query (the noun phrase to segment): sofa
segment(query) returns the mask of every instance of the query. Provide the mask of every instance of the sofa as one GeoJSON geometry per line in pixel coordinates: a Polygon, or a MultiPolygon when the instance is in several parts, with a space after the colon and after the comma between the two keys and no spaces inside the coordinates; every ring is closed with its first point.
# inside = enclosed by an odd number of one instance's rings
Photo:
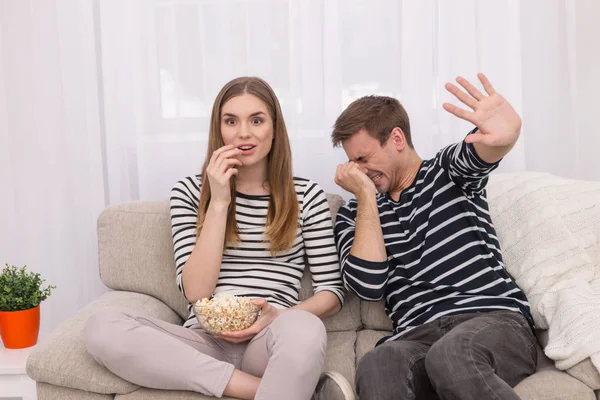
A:
{"type": "MultiPolygon", "coordinates": [[[[168,201],[138,201],[131,203],[109,206],[99,216],[97,229],[98,237],[100,278],[110,290],[90,303],[73,316],[64,321],[35,348],[27,361],[27,373],[36,383],[39,400],[100,400],[209,399],[198,393],[156,390],[140,387],[116,376],[97,363],[86,351],[82,338],[83,327],[89,315],[98,310],[112,306],[127,307],[173,323],[181,323],[188,315],[187,302],[176,287],[168,201]]],[[[329,339],[324,370],[339,371],[353,385],[356,366],[363,355],[373,348],[376,342],[390,331],[391,323],[385,314],[383,302],[364,302],[348,292],[342,311],[324,321],[329,339]]],[[[523,400],[600,400],[600,376],[589,360],[584,360],[566,372],[556,369],[552,361],[546,357],[540,348],[537,372],[517,385],[516,390],[523,400]]],[[[338,195],[327,195],[333,217],[344,201],[338,195]]],[[[302,297],[311,296],[310,275],[307,271],[302,282],[302,297]]],[[[541,344],[545,339],[545,331],[538,331],[541,344]]],[[[487,190],[493,190],[494,182],[492,177],[487,190]]]]}

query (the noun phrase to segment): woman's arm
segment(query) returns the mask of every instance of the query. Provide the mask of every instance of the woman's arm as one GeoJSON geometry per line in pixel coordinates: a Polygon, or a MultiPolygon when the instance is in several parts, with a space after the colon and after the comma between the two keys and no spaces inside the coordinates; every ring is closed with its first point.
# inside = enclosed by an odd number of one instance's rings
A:
{"type": "Polygon", "coordinates": [[[193,221],[187,223],[180,228],[175,217],[173,194],[171,200],[171,206],[173,233],[176,257],[178,280],[181,289],[190,303],[194,303],[199,299],[212,297],[219,276],[225,239],[228,207],[231,201],[230,186],[230,180],[237,172],[236,165],[241,165],[241,161],[235,158],[241,151],[231,146],[224,146],[213,153],[206,171],[207,182],[203,182],[204,185],[210,185],[211,198],[200,234],[196,241],[196,221],[198,209],[197,200],[187,201],[184,208],[189,208],[190,203],[195,204],[195,213],[193,221]],[[178,251],[182,246],[178,246],[179,242],[195,240],[192,250],[178,251]]]}
{"type": "Polygon", "coordinates": [[[310,312],[321,318],[326,318],[341,310],[345,294],[341,277],[339,259],[334,237],[333,226],[329,205],[325,193],[317,183],[309,181],[306,186],[303,202],[302,213],[302,235],[304,242],[307,262],[312,276],[312,285],[315,294],[311,297],[293,308],[300,309],[310,312]]]}
{"type": "MultiPolygon", "coordinates": [[[[321,291],[296,306],[289,308],[292,309],[300,309],[311,313],[322,319],[324,319],[335,314],[341,310],[341,304],[337,296],[333,292],[327,291],[321,291]]],[[[285,311],[290,309],[279,310],[281,311],[285,311]]]]}
{"type": "Polygon", "coordinates": [[[191,254],[185,263],[182,272],[182,283],[185,295],[189,302],[193,304],[200,299],[205,298],[210,298],[214,292],[215,287],[218,279],[221,265],[224,242],[228,204],[211,203],[208,208],[203,227],[201,231],[191,254]]]}

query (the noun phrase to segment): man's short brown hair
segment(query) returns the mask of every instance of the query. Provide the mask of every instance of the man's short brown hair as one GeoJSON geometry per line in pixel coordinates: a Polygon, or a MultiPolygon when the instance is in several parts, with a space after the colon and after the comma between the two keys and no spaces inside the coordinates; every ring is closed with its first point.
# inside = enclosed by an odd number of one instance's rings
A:
{"type": "Polygon", "coordinates": [[[378,140],[383,147],[389,137],[393,128],[398,127],[403,131],[407,144],[413,149],[410,131],[410,125],[408,116],[406,111],[399,101],[391,97],[384,96],[370,95],[357,99],[348,106],[337,119],[334,125],[331,137],[334,146],[336,147],[359,131],[365,129],[369,135],[378,140]]]}

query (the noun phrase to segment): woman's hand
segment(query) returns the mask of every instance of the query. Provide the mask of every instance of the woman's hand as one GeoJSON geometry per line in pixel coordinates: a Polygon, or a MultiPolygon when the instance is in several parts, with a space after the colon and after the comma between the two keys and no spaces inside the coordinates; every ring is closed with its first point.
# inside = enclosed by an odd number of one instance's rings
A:
{"type": "Polygon", "coordinates": [[[242,162],[235,157],[243,152],[232,145],[226,145],[213,152],[206,171],[210,185],[211,195],[211,202],[219,203],[228,205],[231,201],[230,182],[231,176],[238,174],[238,169],[234,166],[242,166],[242,162]]]}
{"type": "Polygon", "coordinates": [[[259,299],[253,299],[252,302],[261,308],[260,316],[254,324],[248,328],[240,331],[230,332],[223,332],[216,337],[232,343],[239,343],[251,340],[256,335],[269,325],[285,310],[281,309],[278,309],[270,304],[264,299],[257,298],[259,299]]]}

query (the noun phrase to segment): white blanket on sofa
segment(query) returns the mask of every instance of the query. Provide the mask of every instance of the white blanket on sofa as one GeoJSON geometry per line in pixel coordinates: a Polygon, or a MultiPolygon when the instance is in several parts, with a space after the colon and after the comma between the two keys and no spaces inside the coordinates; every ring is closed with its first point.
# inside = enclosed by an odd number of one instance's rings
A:
{"type": "Polygon", "coordinates": [[[600,182],[575,181],[541,173],[493,174],[488,185],[488,198],[491,213],[503,251],[506,268],[517,284],[527,294],[537,328],[548,329],[548,342],[544,350],[547,356],[555,361],[558,369],[567,369],[590,356],[596,368],[600,370],[600,182]]]}

